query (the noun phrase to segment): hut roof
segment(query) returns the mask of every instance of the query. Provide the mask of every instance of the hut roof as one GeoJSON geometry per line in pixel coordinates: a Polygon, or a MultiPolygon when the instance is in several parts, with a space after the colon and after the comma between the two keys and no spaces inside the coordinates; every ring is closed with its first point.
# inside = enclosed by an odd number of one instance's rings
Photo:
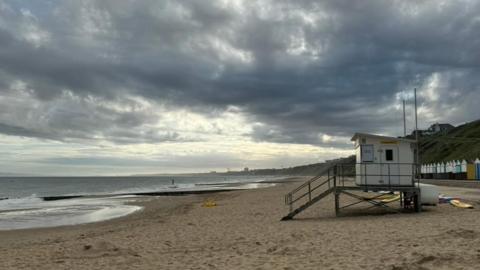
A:
{"type": "Polygon", "coordinates": [[[391,140],[404,142],[415,143],[416,141],[414,140],[403,138],[392,137],[380,135],[371,134],[363,133],[355,133],[353,137],[352,136],[351,141],[355,141],[358,137],[367,137],[386,140],[391,140]]]}

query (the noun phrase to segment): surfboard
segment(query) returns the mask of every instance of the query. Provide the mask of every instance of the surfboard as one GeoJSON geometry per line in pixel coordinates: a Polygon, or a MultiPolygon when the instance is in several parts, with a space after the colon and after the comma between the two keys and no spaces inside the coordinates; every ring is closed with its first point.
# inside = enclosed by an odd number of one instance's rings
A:
{"type": "Polygon", "coordinates": [[[390,195],[390,197],[386,197],[380,201],[383,203],[388,203],[396,201],[400,199],[400,195],[398,194],[394,194],[390,195]]]}
{"type": "Polygon", "coordinates": [[[456,207],[460,208],[464,208],[473,209],[473,205],[461,202],[462,201],[452,199],[451,201],[450,199],[450,204],[456,207]]]}

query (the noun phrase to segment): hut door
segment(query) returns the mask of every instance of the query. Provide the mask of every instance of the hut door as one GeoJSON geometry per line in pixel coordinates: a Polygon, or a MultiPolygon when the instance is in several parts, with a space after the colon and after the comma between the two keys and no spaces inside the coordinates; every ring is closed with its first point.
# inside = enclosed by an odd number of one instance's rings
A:
{"type": "Polygon", "coordinates": [[[397,146],[385,146],[381,148],[381,169],[382,180],[384,185],[400,185],[400,180],[399,155],[397,146]]]}

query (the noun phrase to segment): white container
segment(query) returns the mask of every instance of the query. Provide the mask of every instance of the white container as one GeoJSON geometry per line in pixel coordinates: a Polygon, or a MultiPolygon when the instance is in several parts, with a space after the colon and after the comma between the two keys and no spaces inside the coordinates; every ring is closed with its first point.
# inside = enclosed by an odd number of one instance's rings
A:
{"type": "Polygon", "coordinates": [[[438,204],[438,200],[439,194],[438,187],[434,185],[420,183],[419,185],[421,194],[421,201],[422,205],[436,205],[438,204]]]}

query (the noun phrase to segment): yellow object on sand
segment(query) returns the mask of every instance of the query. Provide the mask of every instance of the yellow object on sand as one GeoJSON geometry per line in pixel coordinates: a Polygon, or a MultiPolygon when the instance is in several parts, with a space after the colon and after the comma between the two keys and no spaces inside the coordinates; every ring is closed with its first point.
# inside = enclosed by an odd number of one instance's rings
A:
{"type": "Polygon", "coordinates": [[[383,203],[388,203],[396,201],[400,199],[400,195],[398,194],[393,194],[388,197],[385,196],[381,201],[383,203]]]}
{"type": "Polygon", "coordinates": [[[452,199],[451,201],[450,199],[450,204],[456,207],[462,208],[466,208],[473,209],[473,205],[461,202],[462,201],[452,199]]]}
{"type": "Polygon", "coordinates": [[[399,200],[400,199],[400,195],[398,194],[380,194],[382,195],[377,195],[373,196],[363,197],[367,200],[375,200],[379,201],[383,203],[387,203],[399,200]]]}
{"type": "Polygon", "coordinates": [[[216,202],[212,199],[208,199],[204,201],[202,205],[202,207],[206,207],[208,208],[217,206],[216,202]]]}

